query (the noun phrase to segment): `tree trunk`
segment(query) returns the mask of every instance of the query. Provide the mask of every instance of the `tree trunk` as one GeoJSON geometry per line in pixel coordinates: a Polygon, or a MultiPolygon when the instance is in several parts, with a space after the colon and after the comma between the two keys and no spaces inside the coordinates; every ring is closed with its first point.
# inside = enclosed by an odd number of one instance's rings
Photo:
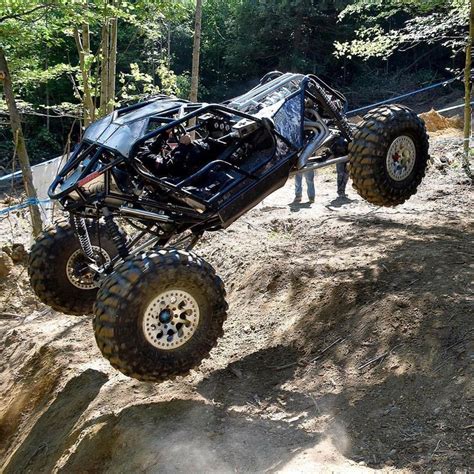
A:
{"type": "Polygon", "coordinates": [[[96,106],[92,93],[91,80],[90,74],[91,68],[91,59],[90,36],[90,29],[88,23],[83,23],[82,28],[82,38],[84,53],[84,59],[86,63],[87,81],[84,92],[86,100],[86,106],[88,109],[90,120],[91,123],[95,120],[96,106]]]}
{"type": "MultiPolygon", "coordinates": [[[[50,103],[49,84],[49,80],[47,80],[45,84],[45,89],[46,95],[45,99],[46,105],[46,127],[48,132],[50,132],[50,111],[49,107],[50,103]]],[[[50,69],[49,68],[49,50],[50,49],[46,48],[46,70],[50,69]]]]}
{"type": "MultiPolygon", "coordinates": [[[[16,149],[23,177],[24,184],[27,196],[31,199],[37,199],[37,194],[33,182],[32,174],[28,155],[22,130],[20,115],[17,108],[11,79],[6,58],[3,50],[0,46],[0,72],[3,72],[3,85],[4,93],[9,113],[12,130],[16,145],[16,149]]],[[[42,219],[37,204],[33,204],[29,206],[34,236],[36,236],[42,231],[42,219]]]]}
{"type": "Polygon", "coordinates": [[[171,64],[171,24],[168,24],[167,29],[167,59],[168,65],[171,64]]]}
{"type": "Polygon", "coordinates": [[[100,93],[100,116],[104,116],[107,110],[108,94],[108,75],[109,53],[109,23],[107,19],[104,19],[104,24],[102,28],[101,47],[101,70],[100,93]]]}
{"type": "Polygon", "coordinates": [[[108,62],[107,66],[108,80],[107,92],[108,98],[106,108],[107,113],[111,113],[114,109],[115,91],[116,69],[117,41],[117,18],[112,18],[110,21],[110,30],[109,53],[108,62]]]}
{"type": "Polygon", "coordinates": [[[193,102],[197,102],[198,91],[199,73],[200,52],[201,34],[202,3],[202,0],[196,0],[195,22],[194,39],[193,47],[192,64],[191,86],[190,95],[190,100],[193,102]]]}
{"type": "Polygon", "coordinates": [[[88,126],[95,119],[95,105],[92,96],[90,84],[90,65],[89,61],[90,53],[90,32],[88,23],[84,23],[82,26],[82,32],[81,34],[77,28],[74,28],[74,36],[79,56],[79,64],[82,77],[83,87],[83,95],[82,99],[83,105],[83,114],[84,126],[88,126]]]}
{"type": "Polygon", "coordinates": [[[474,180],[474,174],[470,168],[470,148],[471,126],[471,77],[472,55],[472,44],[474,36],[474,2],[471,0],[470,11],[469,36],[466,47],[466,52],[464,76],[465,90],[464,124],[464,145],[463,168],[471,180],[474,180]]]}

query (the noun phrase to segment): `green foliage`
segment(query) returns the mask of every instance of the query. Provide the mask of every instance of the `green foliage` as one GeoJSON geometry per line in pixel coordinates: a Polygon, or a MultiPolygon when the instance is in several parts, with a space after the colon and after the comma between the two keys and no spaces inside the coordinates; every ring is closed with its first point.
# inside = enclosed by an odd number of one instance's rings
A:
{"type": "MultiPolygon", "coordinates": [[[[189,98],[191,89],[191,78],[189,73],[184,73],[176,76],[176,95],[181,98],[189,98]]],[[[201,85],[199,89],[204,96],[205,94],[201,85]]]]}
{"type": "Polygon", "coordinates": [[[385,58],[390,56],[397,50],[404,50],[422,43],[434,45],[439,44],[450,49],[454,55],[462,50],[466,39],[470,0],[357,0],[342,11],[339,16],[339,20],[355,19],[358,26],[352,39],[335,43],[336,49],[334,54],[338,57],[344,56],[361,58],[365,60],[376,57],[385,58]]]}
{"type": "Polygon", "coordinates": [[[36,134],[29,134],[29,138],[27,140],[28,149],[32,159],[37,159],[52,158],[62,153],[63,151],[62,143],[58,141],[56,136],[45,128],[41,126],[36,134]]]}
{"type": "Polygon", "coordinates": [[[349,42],[340,42],[336,41],[334,44],[335,48],[334,55],[337,57],[345,57],[350,60],[354,56],[366,59],[371,58],[384,58],[392,54],[399,44],[394,37],[387,34],[380,25],[376,25],[355,31],[356,38],[349,42]]]}
{"type": "Polygon", "coordinates": [[[151,75],[141,72],[138,65],[135,62],[130,65],[130,73],[120,72],[119,75],[119,81],[121,87],[117,95],[118,99],[116,105],[119,106],[125,103],[135,102],[149,96],[158,94],[160,91],[159,87],[153,84],[153,79],[151,75]]]}
{"type": "Polygon", "coordinates": [[[71,70],[71,66],[60,62],[49,67],[44,61],[45,52],[49,48],[60,47],[63,39],[57,34],[59,30],[59,19],[63,17],[56,13],[67,5],[66,1],[60,0],[41,1],[33,0],[26,2],[19,0],[4,0],[0,5],[0,42],[7,56],[11,73],[15,78],[15,85],[20,92],[25,92],[34,88],[71,70]],[[40,43],[42,47],[31,47],[40,43]]]}
{"type": "Polygon", "coordinates": [[[165,60],[161,60],[158,65],[156,69],[156,73],[159,84],[160,89],[163,94],[170,95],[180,95],[179,85],[177,80],[177,76],[169,67],[165,60]]]}
{"type": "MultiPolygon", "coordinates": [[[[145,52],[155,49],[154,41],[162,36],[159,26],[165,24],[165,19],[177,21],[187,12],[182,2],[161,0],[109,1],[103,0],[4,0],[0,4],[0,44],[5,51],[18,100],[18,105],[26,121],[25,128],[29,133],[30,156],[34,159],[40,153],[50,157],[53,143],[61,143],[70,130],[71,120],[56,117],[79,117],[82,113],[80,104],[84,89],[83,78],[78,66],[79,60],[73,33],[74,28],[81,30],[84,23],[88,23],[91,33],[91,51],[85,54],[85,67],[91,71],[89,82],[93,100],[97,100],[100,84],[98,69],[100,62],[99,44],[101,26],[111,16],[119,18],[119,62],[121,58],[121,51],[131,48],[130,60],[121,66],[116,80],[121,86],[116,103],[135,101],[159,92],[168,93],[178,93],[177,78],[160,56],[155,63],[148,62],[145,52]],[[46,115],[50,115],[47,128],[29,129],[29,123],[45,122],[46,115]],[[43,115],[45,119],[39,119],[38,114],[43,115]],[[143,48],[143,43],[147,43],[148,48],[143,48]]],[[[10,140],[6,139],[5,146],[0,149],[0,162],[7,160],[12,150],[10,140]]],[[[0,100],[0,111],[6,112],[5,103],[0,100]]],[[[3,121],[3,133],[9,133],[3,121]]]]}
{"type": "Polygon", "coordinates": [[[155,76],[145,73],[141,71],[138,64],[134,63],[130,63],[130,73],[120,72],[118,81],[121,86],[117,95],[117,99],[116,105],[118,106],[139,101],[158,94],[175,95],[182,95],[181,87],[186,88],[189,86],[185,80],[179,81],[177,76],[168,66],[165,60],[160,60],[155,71],[155,76]]]}

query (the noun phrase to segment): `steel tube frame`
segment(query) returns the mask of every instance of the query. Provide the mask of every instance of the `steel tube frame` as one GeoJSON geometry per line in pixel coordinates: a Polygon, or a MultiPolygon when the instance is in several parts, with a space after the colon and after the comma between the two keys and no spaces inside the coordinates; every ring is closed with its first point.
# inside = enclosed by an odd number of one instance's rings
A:
{"type": "Polygon", "coordinates": [[[288,83],[294,80],[298,80],[304,78],[305,76],[301,74],[295,74],[287,73],[273,80],[254,89],[243,95],[232,100],[229,104],[229,106],[237,110],[245,110],[249,105],[253,105],[274,91],[288,83]]]}
{"type": "Polygon", "coordinates": [[[349,161],[348,154],[347,156],[332,158],[327,160],[323,162],[317,163],[313,163],[309,162],[305,167],[290,172],[290,176],[292,176],[314,170],[333,165],[340,163],[344,163],[349,161]]]}

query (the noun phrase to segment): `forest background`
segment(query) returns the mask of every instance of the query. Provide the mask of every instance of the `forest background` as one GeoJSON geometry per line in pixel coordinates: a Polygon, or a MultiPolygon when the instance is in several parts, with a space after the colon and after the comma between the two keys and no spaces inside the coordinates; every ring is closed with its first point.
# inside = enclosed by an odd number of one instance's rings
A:
{"type": "MultiPolygon", "coordinates": [[[[348,97],[352,109],[423,87],[460,74],[464,65],[470,0],[274,0],[203,0],[202,5],[202,32],[198,97],[200,101],[217,102],[233,97],[254,86],[267,71],[276,70],[317,74],[348,97]]],[[[69,144],[78,140],[86,123],[116,108],[162,93],[189,98],[195,14],[195,0],[0,0],[0,45],[8,61],[29,155],[34,164],[61,154],[69,144]]],[[[6,103],[0,98],[0,175],[14,169],[14,141],[9,124],[6,103]]],[[[424,104],[439,103],[440,98],[458,96],[461,102],[463,85],[461,80],[414,98],[424,104]]]]}

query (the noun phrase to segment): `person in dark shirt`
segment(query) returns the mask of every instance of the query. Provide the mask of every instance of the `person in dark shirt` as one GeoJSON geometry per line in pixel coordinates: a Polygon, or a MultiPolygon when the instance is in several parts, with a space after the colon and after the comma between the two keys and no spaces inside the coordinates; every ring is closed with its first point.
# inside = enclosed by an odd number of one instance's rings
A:
{"type": "Polygon", "coordinates": [[[218,155],[222,152],[226,145],[218,141],[211,138],[204,140],[193,140],[189,134],[186,134],[181,137],[177,146],[166,155],[162,156],[160,152],[163,146],[162,140],[153,142],[148,145],[148,152],[139,157],[149,170],[158,176],[182,177],[189,176],[196,172],[211,161],[217,159],[218,155]]]}

